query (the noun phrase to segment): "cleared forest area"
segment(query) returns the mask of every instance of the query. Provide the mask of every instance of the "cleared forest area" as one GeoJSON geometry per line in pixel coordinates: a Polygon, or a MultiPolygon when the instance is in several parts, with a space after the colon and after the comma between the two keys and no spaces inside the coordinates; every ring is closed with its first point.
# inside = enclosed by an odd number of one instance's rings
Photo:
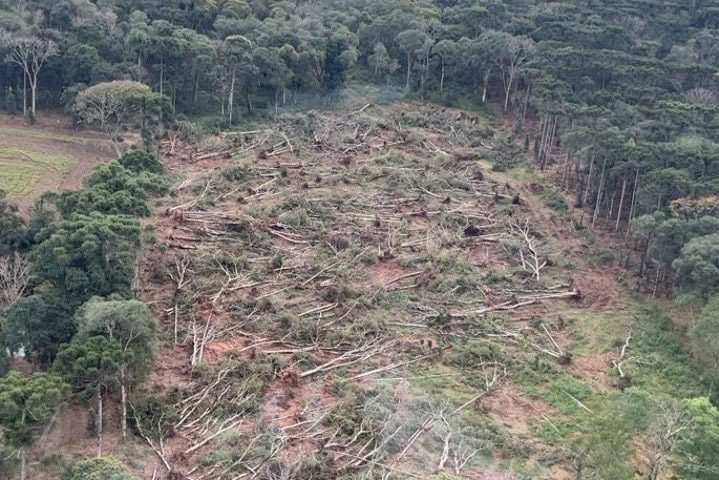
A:
{"type": "MultiPolygon", "coordinates": [[[[175,137],[162,144],[165,168],[177,182],[154,209],[155,241],[139,268],[139,297],[152,307],[160,323],[160,353],[145,390],[131,394],[130,425],[145,443],[145,460],[140,461],[116,440],[120,433],[114,405],[106,422],[106,451],[124,459],[147,479],[165,473],[193,479],[248,478],[272,474],[279,478],[327,478],[372,471],[386,478],[426,478],[440,471],[472,478],[514,478],[522,472],[571,479],[578,464],[601,462],[580,443],[626,404],[616,396],[637,381],[648,386],[659,378],[633,354],[645,333],[613,267],[602,265],[577,224],[547,207],[545,185],[519,164],[503,172],[491,171],[502,157],[503,132],[484,117],[452,109],[414,103],[381,106],[368,102],[339,113],[289,115],[264,129],[215,135],[192,146],[175,137]]],[[[95,438],[64,439],[66,451],[94,448],[95,438]]],[[[641,446],[633,452],[628,433],[622,454],[640,464],[648,453],[641,446]]]]}

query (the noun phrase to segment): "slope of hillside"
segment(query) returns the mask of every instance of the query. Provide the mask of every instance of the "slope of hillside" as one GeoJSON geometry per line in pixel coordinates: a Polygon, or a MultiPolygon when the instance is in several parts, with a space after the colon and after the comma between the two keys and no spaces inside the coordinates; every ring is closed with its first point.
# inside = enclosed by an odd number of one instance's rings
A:
{"type": "MultiPolygon", "coordinates": [[[[606,469],[610,455],[617,467],[645,471],[650,453],[638,434],[655,395],[671,396],[694,384],[682,358],[668,357],[661,342],[672,343],[672,335],[653,323],[651,307],[624,293],[620,270],[606,264],[569,215],[546,207],[546,186],[521,164],[499,173],[489,167],[506,155],[502,132],[486,118],[451,109],[413,103],[391,105],[358,105],[344,113],[311,113],[285,117],[264,129],[222,135],[192,146],[175,141],[163,145],[166,170],[177,180],[170,194],[157,205],[151,224],[157,238],[140,266],[139,296],[153,308],[161,324],[158,362],[144,392],[131,392],[133,426],[145,443],[121,442],[116,406],[110,408],[103,450],[126,460],[144,478],[226,479],[261,478],[346,478],[363,471],[382,472],[383,478],[426,478],[441,471],[472,479],[573,478],[577,468],[606,469]],[[610,451],[592,450],[592,439],[618,426],[610,451]]],[[[94,451],[95,439],[75,420],[83,411],[76,407],[63,414],[58,428],[39,443],[42,449],[62,448],[64,454],[94,451]]]]}

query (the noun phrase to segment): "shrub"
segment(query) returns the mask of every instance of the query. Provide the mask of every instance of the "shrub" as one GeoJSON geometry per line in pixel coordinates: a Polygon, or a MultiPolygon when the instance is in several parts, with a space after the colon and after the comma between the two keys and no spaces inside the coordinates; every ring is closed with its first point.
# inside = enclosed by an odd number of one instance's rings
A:
{"type": "Polygon", "coordinates": [[[68,480],[140,480],[130,472],[128,468],[113,458],[109,457],[99,457],[78,462],[70,468],[65,477],[68,480]]]}
{"type": "Polygon", "coordinates": [[[561,212],[566,212],[569,210],[569,206],[563,197],[552,188],[545,188],[542,196],[545,203],[548,207],[556,211],[561,212]]]}
{"type": "Polygon", "coordinates": [[[144,150],[134,149],[129,152],[119,159],[119,163],[126,168],[136,173],[148,172],[157,174],[162,173],[162,165],[154,155],[144,150]]]}

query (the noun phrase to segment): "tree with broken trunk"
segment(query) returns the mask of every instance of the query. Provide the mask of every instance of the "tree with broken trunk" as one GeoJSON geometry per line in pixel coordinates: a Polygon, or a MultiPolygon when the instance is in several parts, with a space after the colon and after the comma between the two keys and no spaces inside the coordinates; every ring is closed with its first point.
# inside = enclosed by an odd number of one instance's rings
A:
{"type": "Polygon", "coordinates": [[[20,463],[20,479],[24,480],[26,476],[26,449],[33,444],[33,436],[38,432],[42,431],[52,422],[59,411],[63,408],[69,389],[60,377],[45,373],[36,373],[30,376],[14,371],[0,378],[0,433],[9,446],[16,449],[20,463]]]}

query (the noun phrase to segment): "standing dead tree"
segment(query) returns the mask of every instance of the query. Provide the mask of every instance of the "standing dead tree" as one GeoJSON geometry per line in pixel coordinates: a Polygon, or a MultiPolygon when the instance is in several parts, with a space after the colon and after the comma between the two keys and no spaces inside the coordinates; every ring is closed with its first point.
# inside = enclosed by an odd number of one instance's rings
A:
{"type": "Polygon", "coordinates": [[[11,256],[0,256],[0,313],[8,308],[16,301],[23,296],[28,286],[30,278],[30,266],[26,259],[19,252],[11,256]]]}
{"type": "MultiPolygon", "coordinates": [[[[430,414],[410,437],[402,450],[394,459],[391,467],[395,467],[424,433],[432,431],[438,421],[442,420],[445,425],[449,425],[449,420],[457,415],[467,407],[477,402],[483,397],[492,393],[499,387],[501,382],[508,374],[505,364],[497,362],[488,362],[479,364],[478,368],[484,380],[484,389],[470,399],[446,414],[444,410],[430,414]]],[[[449,458],[450,453],[453,453],[454,469],[457,474],[479,451],[479,449],[470,449],[462,442],[457,443],[454,447],[449,446],[454,433],[450,432],[441,437],[444,447],[438,466],[438,470],[443,469],[449,458]]],[[[388,480],[394,472],[394,468],[389,468],[382,480],[388,480]]]]}
{"type": "Polygon", "coordinates": [[[171,311],[173,315],[173,323],[174,343],[178,344],[179,302],[179,295],[184,288],[192,282],[188,274],[188,270],[190,263],[190,257],[187,255],[182,255],[175,258],[174,266],[176,270],[168,275],[175,284],[175,290],[173,296],[173,307],[171,311]]]}
{"type": "Polygon", "coordinates": [[[537,242],[536,238],[531,232],[528,218],[523,225],[516,223],[510,224],[510,231],[514,234],[520,237],[523,243],[519,250],[520,261],[524,270],[531,272],[534,277],[538,280],[540,279],[540,272],[547,264],[546,260],[542,261],[541,256],[537,250],[537,242]]]}
{"type": "Polygon", "coordinates": [[[669,402],[660,405],[659,410],[650,424],[645,435],[645,444],[649,466],[649,470],[646,477],[649,480],[656,480],[663,477],[663,473],[667,470],[668,464],[672,456],[694,426],[694,422],[692,418],[679,402],[669,402]]]}

